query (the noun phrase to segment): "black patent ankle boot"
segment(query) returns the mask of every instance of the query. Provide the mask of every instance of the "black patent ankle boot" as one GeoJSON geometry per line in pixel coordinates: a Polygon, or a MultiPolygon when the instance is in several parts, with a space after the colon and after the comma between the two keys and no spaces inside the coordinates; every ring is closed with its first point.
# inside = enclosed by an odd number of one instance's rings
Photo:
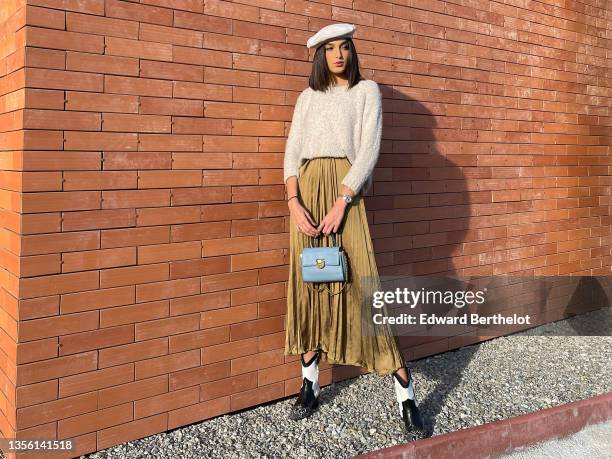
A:
{"type": "Polygon", "coordinates": [[[404,383],[395,371],[393,374],[394,384],[401,418],[402,418],[406,431],[415,439],[423,437],[425,432],[424,425],[420,412],[416,398],[412,376],[410,369],[406,367],[408,378],[408,383],[404,383]]]}
{"type": "Polygon", "coordinates": [[[292,420],[298,420],[306,418],[314,412],[318,406],[318,400],[320,392],[320,386],[318,380],[318,376],[319,372],[318,365],[321,355],[320,351],[316,351],[316,353],[309,362],[305,362],[303,355],[301,355],[302,371],[302,376],[303,380],[301,390],[292,407],[290,416],[292,420]]]}

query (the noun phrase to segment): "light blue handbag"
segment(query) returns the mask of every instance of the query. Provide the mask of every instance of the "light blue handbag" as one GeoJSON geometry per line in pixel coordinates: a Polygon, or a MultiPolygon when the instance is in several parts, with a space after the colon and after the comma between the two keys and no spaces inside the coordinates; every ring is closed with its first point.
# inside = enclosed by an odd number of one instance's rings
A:
{"type": "MultiPolygon", "coordinates": [[[[336,237],[335,233],[331,233],[333,246],[318,246],[314,247],[311,245],[302,249],[302,253],[300,254],[302,270],[302,279],[307,285],[316,283],[335,282],[343,282],[344,284],[340,290],[332,295],[336,295],[343,291],[347,284],[348,274],[348,265],[346,255],[342,247],[336,245],[336,237]]],[[[324,290],[331,292],[325,285],[323,290],[315,289],[320,292],[324,290]]]]}

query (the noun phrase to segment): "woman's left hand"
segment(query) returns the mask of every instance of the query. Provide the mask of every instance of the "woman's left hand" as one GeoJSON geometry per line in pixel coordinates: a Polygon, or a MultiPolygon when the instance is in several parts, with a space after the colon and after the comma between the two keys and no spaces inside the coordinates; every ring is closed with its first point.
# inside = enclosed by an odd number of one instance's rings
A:
{"type": "Polygon", "coordinates": [[[317,229],[327,236],[332,233],[336,233],[341,224],[344,217],[345,211],[347,205],[341,197],[335,203],[331,210],[329,211],[321,221],[317,229]]]}

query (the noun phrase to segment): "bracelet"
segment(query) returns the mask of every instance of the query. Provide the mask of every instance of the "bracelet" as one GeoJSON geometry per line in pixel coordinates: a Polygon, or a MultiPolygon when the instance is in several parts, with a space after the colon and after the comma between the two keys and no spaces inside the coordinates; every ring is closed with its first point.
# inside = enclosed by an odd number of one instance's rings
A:
{"type": "Polygon", "coordinates": [[[288,203],[291,199],[296,198],[297,198],[297,195],[290,197],[287,201],[288,203]]]}

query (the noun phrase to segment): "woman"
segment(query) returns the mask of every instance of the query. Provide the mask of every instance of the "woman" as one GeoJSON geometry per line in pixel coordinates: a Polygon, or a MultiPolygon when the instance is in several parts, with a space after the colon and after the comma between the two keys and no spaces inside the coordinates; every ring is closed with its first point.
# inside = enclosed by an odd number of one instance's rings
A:
{"type": "Polygon", "coordinates": [[[357,55],[351,38],[356,28],[353,24],[332,24],[321,29],[307,41],[307,48],[316,48],[309,86],[298,96],[287,141],[284,159],[284,174],[290,214],[290,264],[287,299],[285,355],[301,355],[303,384],[292,410],[292,420],[308,417],[317,408],[320,389],[318,378],[318,363],[322,357],[330,363],[361,366],[380,374],[392,374],[401,416],[408,431],[422,431],[423,425],[417,404],[410,370],[406,366],[395,336],[386,328],[371,334],[371,316],[364,321],[373,290],[381,290],[364,203],[359,190],[371,190],[372,172],[378,158],[382,131],[382,97],[376,82],[361,78],[357,55]],[[336,237],[336,245],[341,246],[347,255],[350,274],[346,284],[328,283],[332,291],[318,292],[301,280],[300,254],[305,246],[330,245],[329,236],[332,232],[336,237]]]}

